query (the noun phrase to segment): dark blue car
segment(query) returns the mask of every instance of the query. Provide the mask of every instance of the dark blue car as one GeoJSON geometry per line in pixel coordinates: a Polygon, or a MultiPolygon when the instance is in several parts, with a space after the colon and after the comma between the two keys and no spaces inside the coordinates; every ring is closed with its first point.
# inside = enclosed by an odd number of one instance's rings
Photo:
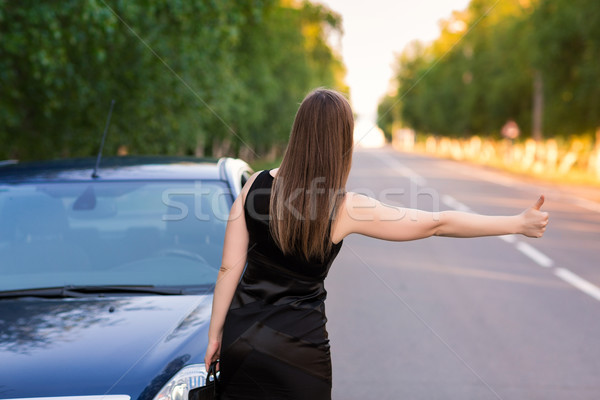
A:
{"type": "Polygon", "coordinates": [[[230,207],[251,172],[247,164],[237,159],[204,160],[195,158],[120,157],[104,159],[96,177],[91,177],[95,160],[87,159],[24,163],[0,162],[0,399],[44,397],[68,397],[113,400],[186,400],[189,389],[204,385],[206,373],[203,361],[214,286],[220,265],[225,228],[230,207]]]}

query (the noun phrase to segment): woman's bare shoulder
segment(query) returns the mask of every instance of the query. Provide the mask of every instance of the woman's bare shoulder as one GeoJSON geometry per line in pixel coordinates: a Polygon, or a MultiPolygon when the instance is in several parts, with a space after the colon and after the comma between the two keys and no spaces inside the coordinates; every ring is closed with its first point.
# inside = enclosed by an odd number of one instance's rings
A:
{"type": "Polygon", "coordinates": [[[353,192],[346,192],[340,204],[336,213],[335,219],[332,225],[332,232],[331,234],[333,243],[337,243],[347,236],[348,234],[352,232],[351,221],[354,214],[353,210],[360,210],[373,205],[373,199],[367,196],[353,192]]]}
{"type": "Polygon", "coordinates": [[[243,200],[244,198],[245,200],[246,195],[256,178],[262,171],[257,171],[250,176],[244,185],[242,189],[240,194],[243,200]]]}
{"type": "Polygon", "coordinates": [[[354,192],[345,192],[344,200],[347,206],[363,206],[367,204],[372,204],[377,200],[373,198],[366,195],[354,192]]]}

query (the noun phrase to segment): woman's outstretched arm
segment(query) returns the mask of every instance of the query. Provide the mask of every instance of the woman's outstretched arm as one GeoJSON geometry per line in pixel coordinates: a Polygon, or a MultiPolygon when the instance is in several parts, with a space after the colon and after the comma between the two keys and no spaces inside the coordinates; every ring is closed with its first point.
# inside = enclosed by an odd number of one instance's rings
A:
{"type": "Polygon", "coordinates": [[[440,227],[434,234],[438,236],[461,237],[471,237],[488,236],[508,234],[522,234],[526,236],[539,238],[542,237],[548,222],[548,213],[539,211],[544,202],[543,194],[532,207],[528,208],[518,215],[510,216],[487,216],[469,213],[465,213],[454,211],[447,211],[440,214],[440,227]]]}
{"type": "Polygon", "coordinates": [[[432,236],[466,237],[474,237],[510,234],[521,234],[531,237],[542,237],[548,221],[548,213],[540,211],[545,196],[541,196],[535,204],[518,215],[508,216],[490,216],[454,211],[430,212],[414,209],[398,207],[387,205],[367,196],[348,192],[335,222],[332,238],[335,243],[351,233],[357,233],[381,239],[395,241],[404,241],[420,239],[432,236]]]}

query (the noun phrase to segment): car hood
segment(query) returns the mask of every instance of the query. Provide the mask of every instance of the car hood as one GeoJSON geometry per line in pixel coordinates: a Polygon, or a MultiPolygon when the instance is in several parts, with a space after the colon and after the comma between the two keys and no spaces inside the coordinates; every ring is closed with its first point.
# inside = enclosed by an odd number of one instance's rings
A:
{"type": "Polygon", "coordinates": [[[196,296],[152,296],[61,299],[24,298],[0,301],[0,394],[0,398],[122,394],[129,395],[133,399],[151,399],[170,378],[184,365],[202,362],[206,345],[212,295],[196,296]]]}

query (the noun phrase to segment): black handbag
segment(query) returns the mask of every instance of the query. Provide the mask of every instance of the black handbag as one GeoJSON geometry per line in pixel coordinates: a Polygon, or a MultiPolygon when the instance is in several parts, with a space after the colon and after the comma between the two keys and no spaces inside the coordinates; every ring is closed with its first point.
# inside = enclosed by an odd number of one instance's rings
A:
{"type": "Polygon", "coordinates": [[[193,389],[189,391],[188,400],[215,400],[219,398],[218,393],[218,380],[216,372],[216,367],[217,363],[213,362],[210,366],[207,373],[205,386],[200,387],[193,389]],[[212,375],[212,381],[210,379],[212,375]]]}

